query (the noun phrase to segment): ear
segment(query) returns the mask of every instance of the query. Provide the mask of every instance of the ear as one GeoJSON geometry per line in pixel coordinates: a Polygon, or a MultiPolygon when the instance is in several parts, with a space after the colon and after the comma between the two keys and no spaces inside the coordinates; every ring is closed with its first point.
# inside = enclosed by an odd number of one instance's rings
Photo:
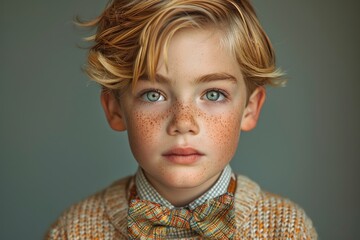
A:
{"type": "Polygon", "coordinates": [[[241,130],[245,131],[249,131],[253,129],[256,125],[260,114],[261,109],[264,103],[266,96],[266,92],[264,87],[257,87],[253,92],[249,98],[248,103],[244,111],[241,126],[241,130]]]}
{"type": "Polygon", "coordinates": [[[101,95],[101,103],[108,122],[111,128],[116,131],[122,131],[126,130],[126,125],[124,119],[122,115],[121,108],[118,100],[111,91],[102,90],[101,95]]]}

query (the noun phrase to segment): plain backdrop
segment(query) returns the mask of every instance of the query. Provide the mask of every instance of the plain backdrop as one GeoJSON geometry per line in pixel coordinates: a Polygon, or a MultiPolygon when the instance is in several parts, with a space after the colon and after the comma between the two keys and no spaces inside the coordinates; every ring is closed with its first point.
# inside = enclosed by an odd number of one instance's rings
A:
{"type": "MultiPolygon", "coordinates": [[[[135,172],[137,167],[128,146],[126,133],[115,133],[108,126],[99,103],[99,87],[90,81],[81,69],[85,63],[86,51],[77,46],[85,46],[81,39],[89,33],[73,26],[72,20],[77,14],[88,20],[98,15],[106,4],[105,0],[55,0],[9,1],[1,0],[0,5],[0,208],[0,239],[41,239],[50,225],[70,205],[107,186],[117,179],[135,172]]],[[[249,176],[267,190],[289,198],[301,205],[312,219],[321,239],[360,239],[358,227],[360,216],[359,158],[360,88],[359,65],[360,47],[360,3],[355,0],[300,0],[253,0],[254,4],[263,25],[272,41],[277,53],[278,66],[287,72],[289,80],[286,88],[269,88],[267,101],[256,130],[242,134],[238,150],[231,164],[236,172],[249,176]]]]}

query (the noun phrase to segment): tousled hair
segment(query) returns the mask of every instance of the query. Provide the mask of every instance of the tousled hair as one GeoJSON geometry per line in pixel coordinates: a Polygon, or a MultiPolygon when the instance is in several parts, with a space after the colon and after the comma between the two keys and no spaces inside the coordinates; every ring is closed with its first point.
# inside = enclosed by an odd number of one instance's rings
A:
{"type": "Polygon", "coordinates": [[[91,21],[85,22],[78,21],[80,26],[96,28],[96,33],[85,40],[95,41],[88,54],[88,63],[86,67],[87,74],[106,89],[117,91],[130,86],[134,87],[140,77],[146,76],[150,79],[155,79],[157,65],[162,51],[166,64],[167,49],[172,37],[178,30],[191,27],[202,28],[213,26],[224,32],[221,44],[228,47],[238,62],[245,81],[248,93],[252,92],[256,87],[268,84],[276,86],[284,85],[283,73],[275,66],[275,56],[273,48],[268,37],[260,25],[255,12],[249,0],[145,0],[111,0],[101,15],[91,21]]]}

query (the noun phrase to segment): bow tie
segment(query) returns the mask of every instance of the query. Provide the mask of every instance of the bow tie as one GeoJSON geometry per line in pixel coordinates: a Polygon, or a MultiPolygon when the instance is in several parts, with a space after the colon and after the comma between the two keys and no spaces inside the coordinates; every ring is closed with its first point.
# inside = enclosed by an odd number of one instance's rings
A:
{"type": "MultiPolygon", "coordinates": [[[[170,209],[159,204],[145,200],[140,199],[137,197],[130,199],[128,214],[128,229],[129,239],[167,239],[174,228],[186,231],[188,230],[193,231],[205,239],[231,239],[235,233],[235,229],[234,198],[234,191],[236,182],[233,178],[230,182],[228,190],[231,189],[231,191],[215,198],[209,200],[194,209],[180,208],[170,209]]],[[[131,190],[134,193],[136,194],[136,190],[131,190]]]]}

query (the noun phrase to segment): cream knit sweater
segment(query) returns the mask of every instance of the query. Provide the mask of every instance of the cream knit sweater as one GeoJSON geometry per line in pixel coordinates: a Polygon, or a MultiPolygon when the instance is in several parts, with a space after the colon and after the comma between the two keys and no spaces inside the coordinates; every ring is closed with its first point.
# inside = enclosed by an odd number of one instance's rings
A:
{"type": "MultiPolygon", "coordinates": [[[[317,239],[317,235],[311,221],[306,215],[304,211],[295,204],[288,200],[272,194],[262,191],[257,184],[243,176],[237,175],[237,187],[235,195],[235,207],[237,230],[235,235],[235,239],[300,239],[302,240],[317,239]]],[[[58,240],[59,239],[77,240],[84,239],[127,239],[128,186],[134,177],[127,177],[116,182],[104,190],[96,194],[73,206],[63,214],[51,228],[47,234],[46,239],[58,240]]]]}

